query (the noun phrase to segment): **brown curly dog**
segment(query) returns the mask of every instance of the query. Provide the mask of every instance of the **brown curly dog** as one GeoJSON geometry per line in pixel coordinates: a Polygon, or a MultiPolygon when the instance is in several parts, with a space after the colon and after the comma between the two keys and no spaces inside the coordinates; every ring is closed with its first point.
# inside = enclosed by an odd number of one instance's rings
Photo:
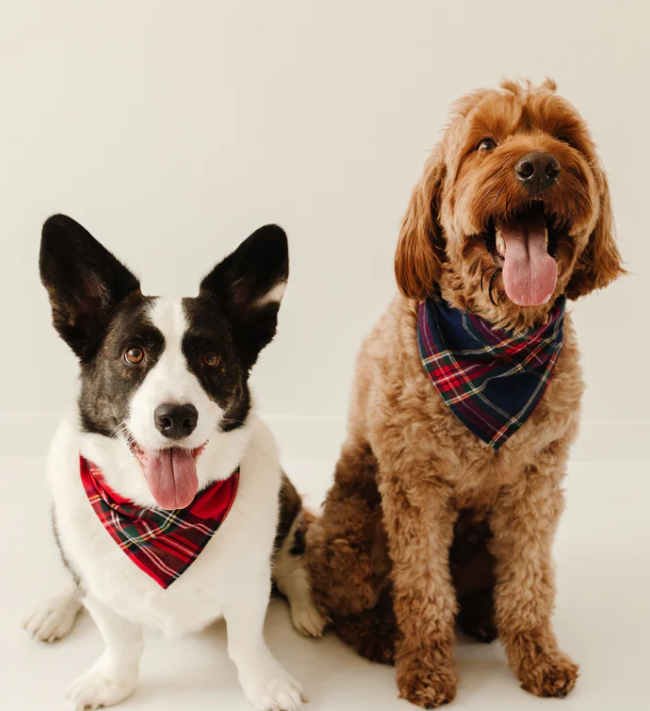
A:
{"type": "Polygon", "coordinates": [[[545,394],[524,425],[497,451],[484,443],[454,415],[427,377],[418,346],[418,303],[436,294],[451,306],[478,316],[496,328],[520,334],[546,323],[559,296],[575,299],[610,283],[624,272],[614,238],[607,181],[585,124],[571,104],[556,94],[555,82],[541,84],[504,82],[499,90],[478,90],[460,99],[452,108],[450,124],[415,187],[401,230],[394,265],[400,293],[364,342],[358,358],[347,434],[322,516],[313,523],[307,535],[307,559],[317,602],[342,639],[373,660],[395,663],[399,695],[425,708],[437,707],[455,698],[457,682],[453,652],[455,619],[468,634],[488,642],[498,635],[523,689],[540,696],[562,697],[572,690],[578,674],[578,666],[559,649],[551,622],[555,591],[551,549],[563,502],[562,484],[570,446],[577,434],[583,386],[576,337],[569,313],[564,321],[564,343],[545,394]],[[508,269],[507,248],[522,262],[508,269]],[[544,219],[541,238],[535,237],[542,211],[544,219]]]}

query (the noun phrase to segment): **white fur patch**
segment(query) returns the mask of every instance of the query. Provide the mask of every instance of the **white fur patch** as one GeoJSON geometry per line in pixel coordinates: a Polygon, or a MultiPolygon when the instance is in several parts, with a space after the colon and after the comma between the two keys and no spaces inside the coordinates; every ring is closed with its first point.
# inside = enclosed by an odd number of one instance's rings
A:
{"type": "Polygon", "coordinates": [[[139,445],[150,450],[159,449],[169,446],[169,440],[158,431],[154,422],[154,411],[160,405],[167,403],[192,404],[199,414],[196,429],[183,443],[184,447],[193,448],[200,447],[214,434],[224,411],[207,395],[196,376],[189,369],[182,347],[183,338],[187,329],[187,323],[181,302],[162,298],[153,302],[150,317],[153,325],[161,331],[165,340],[165,345],[159,360],[147,375],[131,400],[130,413],[126,426],[139,445]]]}
{"type": "Polygon", "coordinates": [[[262,297],[256,301],[256,306],[260,308],[270,303],[280,303],[286,290],[287,281],[282,281],[277,284],[268,292],[262,297]]]}

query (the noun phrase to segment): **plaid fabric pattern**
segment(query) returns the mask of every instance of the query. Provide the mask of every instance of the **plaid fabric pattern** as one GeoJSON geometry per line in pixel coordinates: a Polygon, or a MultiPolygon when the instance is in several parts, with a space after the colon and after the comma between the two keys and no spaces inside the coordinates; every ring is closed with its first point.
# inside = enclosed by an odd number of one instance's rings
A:
{"type": "Polygon", "coordinates": [[[451,307],[438,296],[419,303],[418,324],[418,340],[423,365],[432,383],[457,418],[471,431],[497,451],[513,433],[521,428],[544,395],[563,344],[563,327],[565,311],[565,298],[561,297],[554,306],[547,323],[520,336],[516,336],[494,329],[483,320],[469,313],[451,307]]]}
{"type": "Polygon", "coordinates": [[[97,516],[113,539],[137,566],[166,590],[197,558],[229,513],[236,495],[239,481],[239,468],[226,480],[215,482],[198,495],[186,509],[168,511],[137,506],[114,492],[105,484],[101,471],[91,462],[80,456],[81,479],[87,496],[97,516]]]}

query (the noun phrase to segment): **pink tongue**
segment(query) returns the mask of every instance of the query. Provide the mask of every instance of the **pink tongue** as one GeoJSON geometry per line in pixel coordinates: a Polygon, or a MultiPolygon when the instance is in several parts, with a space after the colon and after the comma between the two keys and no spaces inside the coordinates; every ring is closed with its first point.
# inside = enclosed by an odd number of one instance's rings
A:
{"type": "Polygon", "coordinates": [[[507,295],[515,304],[526,306],[538,305],[547,301],[554,292],[557,279],[557,264],[547,251],[544,214],[541,209],[528,213],[525,219],[511,221],[500,226],[506,243],[505,261],[503,271],[503,280],[507,295]]]}
{"type": "Polygon", "coordinates": [[[148,452],[144,468],[144,474],[150,490],[154,498],[160,507],[170,510],[185,508],[192,502],[197,493],[198,483],[195,461],[190,450],[174,448],[148,452]]]}

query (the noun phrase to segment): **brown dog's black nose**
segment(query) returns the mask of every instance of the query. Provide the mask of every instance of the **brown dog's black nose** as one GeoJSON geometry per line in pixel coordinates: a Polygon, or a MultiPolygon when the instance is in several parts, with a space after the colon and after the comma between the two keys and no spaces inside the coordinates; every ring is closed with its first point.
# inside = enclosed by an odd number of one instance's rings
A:
{"type": "Polygon", "coordinates": [[[181,405],[166,403],[157,407],[154,412],[154,420],[156,428],[166,437],[176,440],[189,436],[193,432],[196,427],[198,419],[198,413],[195,407],[190,404],[181,405]]]}
{"type": "Polygon", "coordinates": [[[538,194],[552,186],[558,179],[561,169],[560,164],[556,158],[549,153],[538,151],[534,151],[523,156],[515,165],[515,173],[518,180],[529,190],[535,194],[538,194]]]}

